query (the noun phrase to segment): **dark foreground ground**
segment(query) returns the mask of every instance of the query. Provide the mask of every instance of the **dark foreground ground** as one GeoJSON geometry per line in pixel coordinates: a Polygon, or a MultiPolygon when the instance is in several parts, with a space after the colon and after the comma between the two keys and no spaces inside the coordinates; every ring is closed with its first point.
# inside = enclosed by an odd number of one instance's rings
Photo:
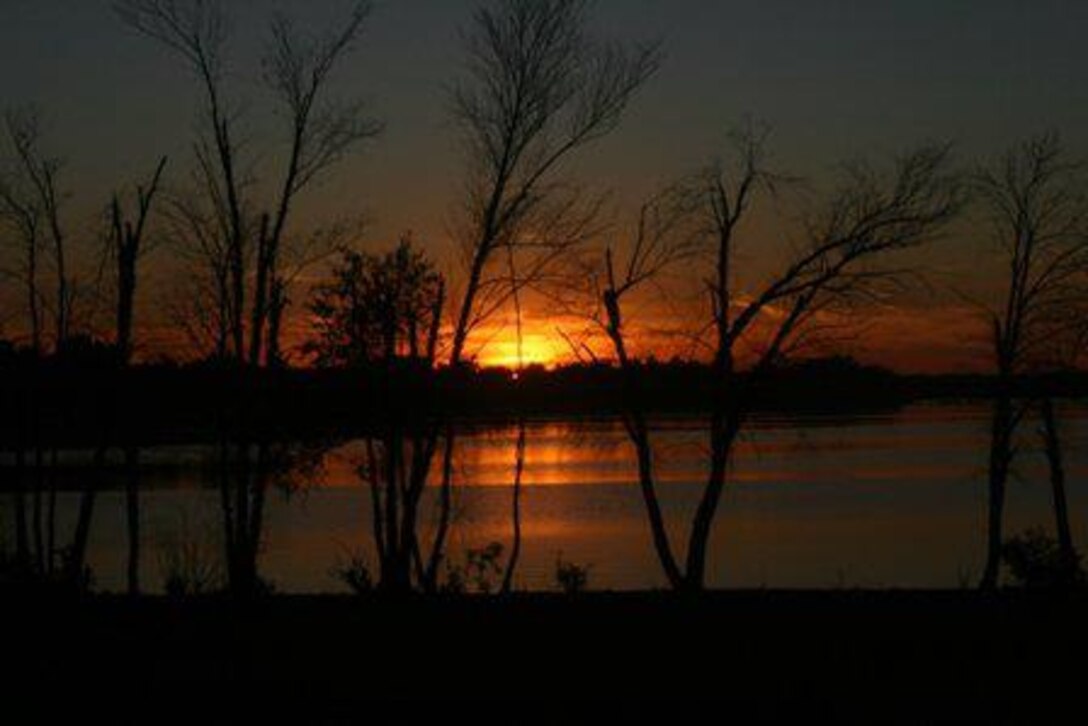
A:
{"type": "Polygon", "coordinates": [[[881,723],[1084,723],[1088,713],[1088,597],[1054,595],[844,591],[819,593],[760,592],[712,594],[696,601],[661,595],[520,596],[505,600],[480,599],[390,602],[331,597],[276,597],[243,606],[223,601],[172,602],[164,599],[101,598],[47,603],[5,597],[3,663],[12,672],[3,682],[0,723],[556,723],[749,723],[763,721],[881,723]]]}

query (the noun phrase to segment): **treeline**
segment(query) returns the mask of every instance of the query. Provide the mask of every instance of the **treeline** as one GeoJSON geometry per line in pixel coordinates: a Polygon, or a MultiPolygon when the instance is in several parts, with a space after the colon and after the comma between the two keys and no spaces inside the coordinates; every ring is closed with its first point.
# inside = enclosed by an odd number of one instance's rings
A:
{"type": "MultiPolygon", "coordinates": [[[[232,400],[247,414],[241,425],[250,433],[284,440],[317,441],[373,434],[396,412],[409,411],[422,419],[509,423],[521,417],[620,417],[631,403],[624,373],[611,365],[578,363],[551,369],[531,365],[516,373],[504,368],[435,369],[404,359],[389,365],[374,363],[348,368],[241,368],[217,361],[116,366],[109,347],[88,345],[39,361],[0,343],[0,395],[9,414],[0,421],[1,449],[12,452],[15,442],[27,440],[33,430],[43,445],[92,449],[108,437],[110,445],[148,445],[210,443],[222,433],[217,424],[224,400],[232,400]]],[[[998,378],[987,374],[901,375],[880,367],[862,365],[844,356],[800,361],[763,377],[754,388],[753,408],[756,412],[796,415],[854,415],[892,412],[909,403],[922,400],[991,400],[999,386],[998,378]]],[[[651,415],[705,415],[717,381],[713,367],[700,362],[649,360],[632,367],[640,405],[651,415]]],[[[1014,384],[1016,397],[1088,397],[1088,373],[1072,371],[1018,379],[1014,384]]]]}

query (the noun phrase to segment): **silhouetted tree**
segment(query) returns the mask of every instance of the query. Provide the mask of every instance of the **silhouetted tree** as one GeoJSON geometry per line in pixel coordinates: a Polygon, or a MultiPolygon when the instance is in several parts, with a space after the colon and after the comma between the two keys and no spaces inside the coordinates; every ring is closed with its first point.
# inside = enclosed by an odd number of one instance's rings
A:
{"type": "Polygon", "coordinates": [[[471,163],[464,209],[463,240],[469,273],[453,336],[451,364],[461,364],[468,335],[490,313],[505,305],[513,291],[504,270],[505,258],[495,258],[495,252],[509,246],[530,251],[534,259],[524,268],[537,273],[584,238],[596,213],[596,206],[582,204],[580,191],[559,176],[563,162],[616,128],[633,96],[658,68],[658,47],[596,44],[585,35],[585,0],[500,0],[478,9],[467,37],[468,71],[454,93],[454,115],[464,130],[466,153],[471,163]],[[497,273],[489,277],[489,270],[497,264],[497,273]]]}
{"type": "Polygon", "coordinates": [[[18,280],[25,290],[26,309],[31,350],[39,357],[43,352],[41,300],[38,284],[42,218],[34,200],[27,199],[18,193],[9,180],[1,180],[0,185],[0,218],[6,227],[14,231],[18,241],[19,266],[14,270],[8,271],[10,276],[18,280]]]}
{"type": "MultiPolygon", "coordinates": [[[[512,493],[512,541],[511,552],[505,567],[500,590],[504,595],[512,591],[513,579],[519,562],[522,542],[521,510],[522,482],[525,467],[527,444],[527,422],[523,412],[518,418],[512,493]]],[[[513,249],[508,249],[509,272],[514,289],[513,298],[516,332],[517,360],[515,374],[519,381],[524,371],[524,351],[522,306],[520,293],[516,285],[517,271],[513,249]]]]}
{"type": "Polygon", "coordinates": [[[63,165],[60,159],[47,155],[41,148],[41,114],[36,108],[9,110],[5,115],[5,131],[12,151],[15,171],[0,186],[0,198],[4,203],[6,218],[18,226],[24,245],[24,282],[27,288],[29,323],[32,345],[36,351],[42,351],[41,308],[46,307],[52,314],[54,322],[54,350],[62,347],[68,333],[73,299],[72,285],[67,266],[66,236],[62,224],[61,211],[64,195],[58,187],[58,176],[63,165]],[[50,249],[55,276],[55,296],[51,306],[42,306],[43,298],[38,294],[39,245],[48,243],[50,249]]]}
{"type": "MultiPolygon", "coordinates": [[[[165,157],[160,160],[148,183],[137,187],[135,215],[131,217],[126,215],[120,193],[115,193],[110,205],[110,248],[116,267],[116,308],[114,344],[119,364],[126,367],[130,364],[133,351],[133,334],[139,258],[146,251],[145,236],[153,205],[167,161],[165,157]]],[[[125,432],[123,436],[128,547],[127,587],[130,594],[139,593],[140,534],[139,489],[139,448],[135,440],[138,423],[136,413],[130,410],[119,415],[125,432]]]]}
{"type": "MultiPolygon", "coordinates": [[[[692,234],[690,225],[694,211],[683,189],[672,188],[658,194],[641,206],[636,234],[627,264],[618,268],[612,248],[605,250],[604,280],[591,273],[589,278],[593,283],[593,299],[604,306],[596,315],[611,344],[624,377],[625,427],[629,438],[635,447],[640,488],[649,517],[655,550],[671,584],[679,589],[685,580],[672,552],[655,486],[651,432],[641,401],[635,361],[628,349],[622,303],[626,297],[670,268],[692,258],[704,249],[699,234],[692,234]]],[[[753,185],[761,172],[753,166],[749,171],[753,185]]]]}
{"type": "Polygon", "coordinates": [[[1079,561],[1073,539],[1066,488],[1066,473],[1061,434],[1052,397],[1048,394],[1044,394],[1040,403],[1041,415],[1043,423],[1041,434],[1048,464],[1056,529],[1061,556],[1071,577],[1074,573],[1079,561]]]}
{"type": "Polygon", "coordinates": [[[413,249],[410,238],[405,237],[393,251],[382,256],[345,250],[332,270],[332,279],[315,287],[309,307],[316,335],[304,347],[319,366],[342,366],[351,367],[401,358],[433,361],[438,338],[430,332],[436,328],[444,295],[444,282],[421,252],[413,249]]]}
{"type": "MultiPolygon", "coordinates": [[[[979,586],[984,589],[996,588],[1000,572],[1003,518],[1007,480],[1015,457],[1015,436],[1031,402],[1015,399],[1014,388],[1016,377],[1045,370],[1069,360],[1068,351],[1083,338],[1084,315],[1088,308],[1088,213],[1079,166],[1069,160],[1056,135],[1041,135],[1012,149],[990,167],[977,171],[974,185],[992,225],[994,238],[1005,258],[1008,272],[1007,287],[1002,305],[990,314],[997,389],[992,417],[988,483],[989,505],[986,567],[979,586]]],[[[1044,428],[1052,476],[1059,533],[1066,556],[1073,561],[1072,541],[1065,512],[1064,477],[1052,405],[1043,401],[1044,428]]]]}
{"type": "Polygon", "coordinates": [[[417,503],[409,498],[419,489],[420,457],[424,454],[430,427],[426,411],[411,410],[413,403],[397,399],[398,377],[406,371],[430,372],[435,363],[445,301],[445,282],[422,253],[413,248],[407,236],[389,254],[373,255],[345,249],[333,268],[332,281],[316,286],[309,307],[314,319],[314,337],[305,347],[319,366],[366,367],[383,371],[383,418],[377,425],[378,435],[367,438],[360,474],[370,487],[374,538],[381,565],[381,588],[402,591],[410,586],[412,562],[421,567],[412,513],[417,503]]]}
{"type": "MultiPolygon", "coordinates": [[[[165,158],[158,164],[148,184],[137,188],[135,217],[127,218],[119,193],[114,194],[108,209],[109,229],[107,256],[112,258],[115,266],[116,300],[114,341],[109,356],[98,355],[102,346],[82,338],[71,338],[62,353],[69,364],[84,365],[94,374],[116,381],[131,361],[136,288],[138,280],[138,264],[152,207],[166,162],[165,158]]],[[[127,588],[131,595],[139,591],[139,500],[138,496],[139,452],[135,439],[138,424],[135,411],[125,409],[123,404],[132,401],[117,389],[122,397],[103,395],[97,406],[100,418],[97,443],[93,457],[93,471],[82,491],[72,543],[68,550],[65,564],[68,577],[76,581],[82,580],[95,508],[105,471],[109,449],[119,445],[124,455],[128,547],[127,588]]]]}
{"type": "MultiPolygon", "coordinates": [[[[228,101],[225,81],[230,33],[225,4],[217,0],[118,0],[114,8],[125,23],[175,51],[195,74],[203,93],[206,131],[197,144],[194,197],[174,204],[174,233],[196,249],[195,259],[205,266],[193,292],[210,296],[189,301],[194,307],[183,313],[190,331],[212,330],[218,357],[254,367],[279,363],[283,308],[287,303],[286,287],[291,277],[282,270],[291,212],[298,195],[361,141],[376,136],[381,126],[363,115],[361,105],[328,97],[329,80],[361,33],[371,10],[366,0],[353,3],[343,20],[324,33],[308,39],[283,16],[273,18],[263,68],[264,82],[287,121],[287,153],[280,176],[270,185],[276,192],[267,208],[253,193],[255,186],[245,175],[238,130],[239,118],[228,101]]],[[[233,588],[244,591],[257,586],[256,563],[270,452],[270,441],[251,442],[242,402],[236,400],[232,427],[223,414],[220,429],[235,433],[234,478],[223,476],[223,504],[229,572],[233,588]]],[[[304,243],[331,239],[321,234],[289,237],[304,243]]],[[[295,250],[301,265],[313,260],[312,250],[295,250]]],[[[223,455],[224,467],[232,457],[223,455]]]]}
{"type": "Polygon", "coordinates": [[[162,174],[167,162],[165,156],[159,163],[148,184],[137,187],[135,216],[129,219],[124,212],[121,196],[115,193],[109,207],[110,229],[110,251],[116,267],[116,282],[115,347],[121,364],[129,364],[132,354],[133,326],[138,275],[138,262],[144,249],[144,238],[153,203],[158,192],[162,174]]]}
{"type": "MultiPolygon", "coordinates": [[[[285,111],[289,126],[291,143],[287,167],[275,212],[258,240],[254,300],[252,307],[250,361],[260,365],[263,350],[262,341],[273,304],[271,290],[283,281],[279,275],[281,248],[292,203],[296,196],[317,177],[344,156],[358,142],[377,136],[382,125],[364,117],[362,104],[330,102],[325,97],[325,87],[336,65],[357,39],[370,12],[370,2],[364,1],[355,3],[345,20],[318,42],[306,42],[284,17],[273,20],[270,51],[264,61],[266,82],[285,111]]],[[[279,340],[270,340],[265,345],[279,346],[279,340]]],[[[281,314],[284,297],[277,298],[281,314]]]]}
{"type": "Polygon", "coordinates": [[[431,412],[412,410],[413,402],[397,399],[398,378],[406,372],[429,374],[435,365],[446,285],[431,263],[405,237],[393,251],[380,255],[345,250],[334,267],[331,281],[316,287],[309,308],[315,320],[315,337],[304,347],[320,366],[368,367],[382,371],[383,419],[376,424],[376,435],[367,438],[360,475],[369,486],[374,517],[373,531],[381,569],[380,586],[388,590],[403,590],[411,587],[413,565],[418,579],[422,566],[416,534],[415,516],[426,475],[421,459],[428,453],[431,412]]]}
{"type": "MultiPolygon", "coordinates": [[[[35,107],[7,110],[4,121],[10,156],[9,170],[0,183],[0,206],[4,219],[16,228],[21,241],[23,263],[20,277],[26,292],[28,320],[27,327],[37,363],[45,352],[44,316],[51,313],[53,320],[52,354],[58,355],[64,350],[68,341],[74,296],[74,285],[68,269],[67,239],[62,220],[62,208],[65,196],[58,186],[62,161],[43,152],[41,114],[35,107]],[[55,293],[51,302],[40,290],[40,277],[45,271],[40,253],[43,248],[49,251],[55,280],[55,293]]],[[[54,475],[46,477],[42,433],[42,415],[36,398],[36,376],[20,405],[24,429],[30,433],[17,446],[33,450],[33,482],[29,536],[33,544],[32,571],[41,576],[52,576],[56,562],[56,496],[54,475]]],[[[21,476],[16,502],[18,522],[26,521],[24,490],[25,477],[21,476]]],[[[29,542],[19,541],[16,549],[26,553],[29,542]]],[[[56,462],[55,448],[50,460],[56,462]]],[[[20,454],[21,460],[25,463],[25,454],[20,454]]]]}
{"type": "MultiPolygon", "coordinates": [[[[693,182],[692,192],[709,230],[707,241],[711,249],[707,280],[714,340],[712,365],[715,382],[709,424],[710,463],[705,487],[692,520],[685,562],[682,567],[669,541],[656,490],[651,432],[632,375],[628,374],[626,429],[637,453],[640,484],[649,515],[654,544],[669,583],[675,588],[697,590],[704,587],[708,543],[718,506],[728,480],[728,466],[736,440],[751,415],[754,390],[764,376],[802,346],[822,327],[821,319],[860,299],[869,299],[893,288],[897,270],[877,265],[892,253],[917,247],[933,237],[956,214],[961,202],[960,187],[948,170],[948,147],[924,147],[898,158],[891,174],[885,176],[861,164],[850,168],[840,189],[829,197],[820,214],[807,223],[805,240],[780,271],[762,285],[746,290],[737,283],[738,227],[756,196],[775,182],[764,166],[765,130],[750,128],[736,136],[737,166],[714,165],[693,182]],[[741,350],[757,351],[742,376],[739,372],[741,350]]],[[[599,275],[600,319],[623,370],[631,371],[633,362],[627,350],[623,302],[625,297],[669,265],[690,257],[692,240],[674,214],[664,214],[659,201],[643,209],[628,262],[622,266],[611,248],[606,253],[603,271],[599,275]]]]}
{"type": "MultiPolygon", "coordinates": [[[[658,68],[660,56],[656,45],[629,46],[596,42],[586,34],[586,0],[496,0],[480,6],[466,35],[467,66],[453,96],[453,115],[461,126],[469,169],[459,231],[467,274],[451,335],[450,367],[465,365],[468,337],[482,322],[509,304],[516,291],[543,284],[571,251],[594,233],[600,201],[563,177],[563,167],[582,150],[615,130],[632,98],[658,68]],[[507,271],[508,254],[517,257],[516,274],[512,278],[507,271]]],[[[451,427],[446,427],[439,523],[426,568],[425,587],[434,589],[449,526],[450,478],[455,437],[451,427]]],[[[429,469],[432,450],[419,463],[429,469]]],[[[432,435],[428,446],[432,449],[438,435],[432,435]]]]}
{"type": "MultiPolygon", "coordinates": [[[[28,330],[31,349],[36,360],[41,357],[43,350],[41,299],[38,284],[43,218],[35,198],[25,192],[18,179],[0,178],[0,220],[4,228],[13,232],[17,240],[19,261],[15,269],[6,271],[9,276],[17,280],[24,289],[28,330]]],[[[22,435],[15,443],[15,485],[13,495],[15,526],[15,564],[24,574],[30,571],[31,554],[26,492],[27,476],[26,446],[30,445],[25,432],[32,427],[30,420],[23,420],[18,427],[22,435]]],[[[14,148],[18,143],[18,127],[10,113],[6,119],[5,129],[8,141],[14,148]]],[[[16,408],[21,413],[25,412],[26,406],[22,404],[16,408]]]]}
{"type": "MultiPolygon", "coordinates": [[[[354,2],[345,18],[313,41],[304,37],[286,17],[276,16],[271,22],[269,46],[263,61],[264,80],[287,121],[287,155],[269,212],[253,214],[260,205],[246,194],[252,186],[243,175],[236,117],[225,95],[226,53],[230,40],[229,23],[222,3],[217,0],[119,0],[115,8],[124,22],[178,52],[198,78],[204,95],[206,120],[210,133],[198,141],[196,183],[204,202],[189,201],[176,210],[188,226],[187,233],[210,266],[215,283],[210,291],[222,298],[215,301],[228,344],[222,352],[255,366],[267,362],[267,348],[281,344],[268,338],[273,291],[284,284],[281,267],[291,210],[298,195],[360,142],[378,135],[381,125],[365,117],[361,104],[328,98],[328,85],[333,73],[361,34],[370,12],[369,1],[354,2]]],[[[281,289],[278,304],[286,303],[281,289]]]]}

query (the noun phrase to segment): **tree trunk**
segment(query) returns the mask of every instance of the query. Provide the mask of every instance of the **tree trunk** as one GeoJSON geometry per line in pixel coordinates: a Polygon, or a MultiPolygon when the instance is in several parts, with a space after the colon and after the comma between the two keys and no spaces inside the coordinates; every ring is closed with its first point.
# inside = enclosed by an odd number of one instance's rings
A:
{"type": "Polygon", "coordinates": [[[269,217],[265,213],[261,218],[260,229],[258,237],[256,260],[256,276],[254,288],[250,325],[250,333],[249,364],[255,367],[260,367],[263,347],[263,338],[268,300],[269,275],[271,264],[270,248],[272,244],[268,237],[269,217]]]}
{"type": "Polygon", "coordinates": [[[258,563],[263,529],[266,494],[270,476],[269,445],[265,443],[260,443],[257,448],[256,468],[251,495],[251,502],[249,522],[249,529],[247,533],[245,554],[246,560],[246,569],[249,576],[249,586],[255,589],[259,581],[259,572],[258,563]]]}
{"type": "Polygon", "coordinates": [[[711,422],[711,466],[703,496],[693,520],[688,548],[685,587],[697,591],[705,588],[705,571],[709,541],[716,512],[726,485],[728,465],[740,423],[739,413],[734,405],[729,405],[726,410],[715,412],[711,422]]]}
{"type": "Polygon", "coordinates": [[[133,596],[140,593],[140,512],[139,489],[139,449],[133,444],[129,444],[125,452],[126,488],[126,512],[128,543],[127,584],[128,593],[133,596]]]}
{"type": "Polygon", "coordinates": [[[520,555],[522,542],[521,519],[521,508],[522,480],[524,471],[527,436],[527,429],[525,419],[521,418],[518,425],[518,433],[515,456],[515,467],[513,487],[512,519],[513,527],[513,537],[511,553],[504,576],[501,589],[502,594],[507,594],[512,590],[513,577],[517,567],[520,555]]]}
{"type": "Polygon", "coordinates": [[[490,248],[489,236],[485,233],[484,240],[478,247],[470,272],[465,294],[454,332],[449,366],[456,370],[463,362],[464,349],[472,326],[472,319],[475,297],[478,291],[490,248]]]}
{"type": "Polygon", "coordinates": [[[56,343],[56,350],[62,350],[67,339],[69,322],[68,318],[70,295],[68,287],[69,283],[66,273],[64,241],[59,232],[56,217],[56,210],[50,210],[53,217],[54,249],[57,280],[56,343]]]}
{"type": "MultiPolygon", "coordinates": [[[[653,463],[653,454],[648,425],[642,406],[642,396],[637,384],[622,333],[622,317],[617,294],[610,289],[603,298],[608,317],[607,333],[612,342],[623,374],[624,394],[627,410],[625,420],[628,436],[636,451],[640,489],[650,523],[653,542],[656,553],[671,587],[676,591],[684,587],[685,578],[673,554],[655,486],[653,463]]],[[[611,269],[611,257],[609,253],[609,265],[611,269]]]]}
{"type": "Polygon", "coordinates": [[[1066,481],[1061,440],[1052,399],[1048,396],[1042,400],[1042,410],[1044,427],[1043,436],[1048,460],[1055,518],[1061,555],[1070,576],[1074,574],[1078,562],[1072,536],[1066,491],[1066,481]]]}
{"type": "Polygon", "coordinates": [[[653,470],[652,449],[646,423],[639,413],[634,424],[635,436],[631,439],[636,449],[640,489],[650,522],[652,538],[656,553],[671,587],[675,590],[683,589],[685,576],[681,571],[671,548],[664,518],[656,492],[653,470]]]}
{"type": "Polygon", "coordinates": [[[995,402],[991,430],[991,441],[989,459],[988,492],[987,558],[979,589],[984,590],[995,590],[999,580],[1003,541],[1002,528],[1006,486],[1013,455],[1012,449],[1013,417],[1011,394],[1007,381],[1001,383],[995,402]]]}
{"type": "Polygon", "coordinates": [[[27,294],[28,312],[30,320],[31,346],[36,358],[41,356],[43,351],[42,336],[42,325],[37,284],[37,241],[32,238],[28,246],[27,263],[27,294]]]}
{"type": "Polygon", "coordinates": [[[383,580],[382,587],[387,591],[402,594],[409,592],[412,586],[413,552],[415,544],[415,532],[408,529],[411,492],[408,491],[405,451],[405,435],[401,422],[390,422],[384,441],[385,457],[383,461],[385,487],[385,520],[384,524],[390,577],[383,580]]]}
{"type": "Polygon", "coordinates": [[[131,357],[132,349],[132,335],[136,281],[136,250],[131,247],[132,241],[122,241],[119,251],[118,274],[118,297],[116,313],[116,346],[119,362],[123,365],[127,365],[131,357]]]}
{"type": "Polygon", "coordinates": [[[55,447],[51,452],[46,521],[46,564],[47,572],[51,574],[55,571],[56,547],[56,515],[57,493],[57,451],[55,447]]]}
{"type": "Polygon", "coordinates": [[[91,479],[85,488],[81,497],[80,506],[73,542],[70,552],[66,575],[74,581],[79,581],[82,575],[86,559],[86,554],[100,480],[104,476],[106,448],[101,444],[96,450],[94,456],[91,479]]]}
{"type": "Polygon", "coordinates": [[[21,445],[17,450],[15,456],[15,472],[14,513],[16,537],[15,548],[15,558],[18,567],[24,575],[29,568],[30,559],[27,517],[26,488],[27,475],[26,468],[26,455],[25,450],[21,445]]]}
{"type": "Polygon", "coordinates": [[[231,486],[231,464],[229,452],[230,446],[225,434],[221,432],[219,446],[219,462],[218,471],[221,515],[223,520],[223,552],[227,572],[228,584],[233,584],[237,579],[235,551],[235,539],[234,532],[235,528],[231,486]]]}
{"type": "Polygon", "coordinates": [[[39,576],[46,573],[46,564],[44,554],[42,497],[44,486],[44,455],[40,444],[35,450],[33,503],[32,504],[32,518],[34,557],[35,568],[39,576]]]}
{"type": "Polygon", "coordinates": [[[284,310],[288,302],[286,296],[284,282],[277,279],[273,284],[271,293],[270,308],[268,315],[268,333],[266,349],[266,364],[272,368],[281,367],[284,363],[281,348],[282,322],[284,310]]]}
{"type": "Polygon", "coordinates": [[[236,361],[241,364],[245,362],[246,358],[244,317],[245,313],[245,256],[242,239],[239,237],[232,240],[229,251],[230,261],[229,265],[231,298],[229,307],[230,317],[230,331],[233,344],[233,354],[236,361]]]}
{"type": "Polygon", "coordinates": [[[411,552],[416,580],[422,589],[427,589],[427,567],[423,560],[420,548],[417,527],[420,506],[426,489],[430,466],[436,452],[439,429],[437,425],[428,424],[416,429],[412,436],[411,449],[412,453],[404,499],[401,535],[403,549],[411,552]]]}
{"type": "Polygon", "coordinates": [[[438,571],[444,558],[445,542],[448,532],[451,518],[452,500],[453,453],[455,446],[455,437],[452,425],[447,425],[444,447],[442,470],[442,478],[440,490],[439,519],[434,541],[426,570],[426,581],[423,585],[428,592],[435,592],[438,588],[438,571]]]}
{"type": "Polygon", "coordinates": [[[246,596],[253,594],[255,572],[252,569],[248,553],[251,539],[250,490],[252,474],[250,447],[248,443],[240,443],[236,445],[237,462],[233,473],[234,485],[233,523],[234,527],[232,538],[233,547],[230,555],[233,565],[230,569],[234,572],[231,587],[235,594],[246,596]]]}

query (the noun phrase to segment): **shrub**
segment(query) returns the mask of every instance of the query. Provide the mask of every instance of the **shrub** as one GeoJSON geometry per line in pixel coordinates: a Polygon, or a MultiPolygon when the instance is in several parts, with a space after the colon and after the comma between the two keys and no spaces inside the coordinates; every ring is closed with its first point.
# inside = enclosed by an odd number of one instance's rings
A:
{"type": "Polygon", "coordinates": [[[1065,587],[1085,582],[1085,574],[1081,566],[1081,556],[1075,552],[1071,562],[1062,552],[1058,542],[1041,529],[1033,528],[1004,542],[1002,553],[1002,558],[1015,584],[1028,588],[1046,588],[1065,587]]]}
{"type": "Polygon", "coordinates": [[[556,582],[561,591],[569,595],[575,595],[584,591],[588,585],[589,565],[583,566],[573,562],[564,561],[561,553],[557,556],[555,576],[556,582]]]}
{"type": "Polygon", "coordinates": [[[349,552],[346,562],[338,562],[332,569],[332,575],[348,587],[353,594],[362,596],[374,591],[374,583],[372,575],[364,557],[359,552],[349,552]]]}
{"type": "Polygon", "coordinates": [[[466,551],[464,564],[456,565],[447,564],[447,574],[446,581],[442,588],[444,592],[452,594],[464,594],[470,587],[479,594],[489,594],[495,590],[497,581],[502,573],[502,558],[504,547],[502,543],[493,542],[482,548],[471,548],[466,551]]]}
{"type": "Polygon", "coordinates": [[[163,579],[163,588],[167,595],[178,598],[203,595],[222,589],[223,579],[221,570],[215,559],[199,542],[189,539],[176,538],[161,544],[159,551],[159,564],[163,579]]]}

